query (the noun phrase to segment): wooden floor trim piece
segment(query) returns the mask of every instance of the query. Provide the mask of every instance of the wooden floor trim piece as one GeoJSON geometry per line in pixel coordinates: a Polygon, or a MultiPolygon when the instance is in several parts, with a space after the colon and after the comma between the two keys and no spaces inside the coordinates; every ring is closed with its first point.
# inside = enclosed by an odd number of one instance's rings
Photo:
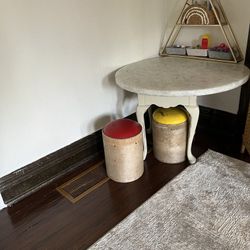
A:
{"type": "Polygon", "coordinates": [[[110,179],[109,177],[106,177],[93,186],[88,189],[76,197],[75,198],[68,192],[63,189],[67,186],[68,186],[75,181],[91,172],[102,165],[103,163],[104,165],[104,161],[101,161],[99,162],[82,173],[78,175],[72,179],[66,182],[60,186],[56,188],[57,191],[66,198],[72,203],[74,204],[76,203],[87,195],[95,190],[100,187],[110,179]]]}

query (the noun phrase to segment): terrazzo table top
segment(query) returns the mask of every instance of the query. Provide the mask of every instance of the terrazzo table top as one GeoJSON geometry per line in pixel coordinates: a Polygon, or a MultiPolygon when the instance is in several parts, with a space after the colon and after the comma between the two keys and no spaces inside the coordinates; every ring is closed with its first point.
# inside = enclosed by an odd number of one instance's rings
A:
{"type": "Polygon", "coordinates": [[[244,84],[249,79],[249,69],[245,66],[241,64],[234,64],[197,60],[193,60],[184,58],[164,57],[157,57],[136,62],[123,67],[116,74],[116,81],[119,86],[124,89],[139,94],[161,96],[199,96],[213,94],[223,92],[234,89],[244,84]]]}

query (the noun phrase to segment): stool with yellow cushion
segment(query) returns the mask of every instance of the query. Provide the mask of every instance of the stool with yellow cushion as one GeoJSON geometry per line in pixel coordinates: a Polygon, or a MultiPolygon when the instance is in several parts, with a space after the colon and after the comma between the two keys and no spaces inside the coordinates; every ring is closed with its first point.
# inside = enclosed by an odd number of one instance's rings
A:
{"type": "Polygon", "coordinates": [[[153,118],[152,126],[153,132],[153,148],[155,157],[160,161],[166,163],[172,163],[170,164],[179,163],[185,161],[186,157],[187,135],[187,114],[183,109],[175,107],[177,108],[159,108],[153,112],[153,118]]]}

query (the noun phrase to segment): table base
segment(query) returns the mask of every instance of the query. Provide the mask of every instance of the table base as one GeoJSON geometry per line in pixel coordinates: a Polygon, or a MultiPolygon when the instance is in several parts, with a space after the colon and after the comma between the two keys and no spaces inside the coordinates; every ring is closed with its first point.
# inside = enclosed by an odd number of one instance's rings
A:
{"type": "Polygon", "coordinates": [[[144,117],[145,112],[149,109],[150,106],[154,104],[160,107],[166,108],[173,107],[180,105],[183,105],[186,109],[188,113],[189,126],[188,127],[187,151],[187,157],[190,163],[193,164],[196,162],[196,158],[193,155],[191,149],[194,136],[198,121],[199,115],[199,108],[197,104],[197,97],[195,96],[172,97],[162,96],[158,96],[138,94],[138,105],[136,114],[138,122],[142,125],[143,138],[143,142],[144,148],[143,157],[145,161],[147,154],[147,146],[146,133],[144,117]]]}

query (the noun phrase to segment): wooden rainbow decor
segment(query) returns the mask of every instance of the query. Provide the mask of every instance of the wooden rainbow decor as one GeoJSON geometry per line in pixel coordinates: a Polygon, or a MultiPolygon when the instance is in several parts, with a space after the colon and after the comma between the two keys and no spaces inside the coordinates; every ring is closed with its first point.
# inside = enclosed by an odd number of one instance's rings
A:
{"type": "Polygon", "coordinates": [[[182,24],[197,25],[208,25],[217,23],[216,18],[212,10],[207,9],[207,6],[203,6],[198,4],[195,4],[188,7],[183,14],[181,21],[182,24]]]}

